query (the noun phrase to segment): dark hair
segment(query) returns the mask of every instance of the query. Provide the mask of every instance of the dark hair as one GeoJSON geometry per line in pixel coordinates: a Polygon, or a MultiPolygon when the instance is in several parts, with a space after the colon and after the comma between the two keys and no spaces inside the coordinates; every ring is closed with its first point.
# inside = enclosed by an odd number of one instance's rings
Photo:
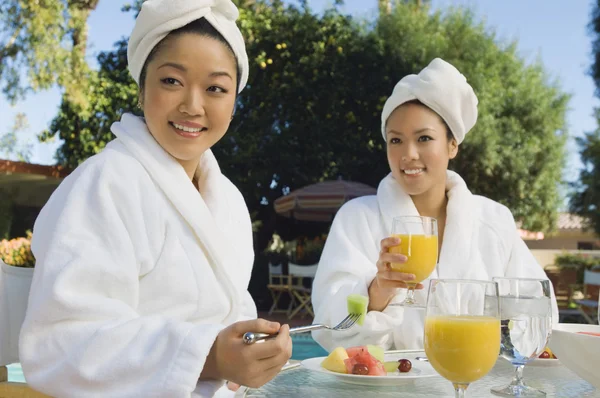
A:
{"type": "MultiPolygon", "coordinates": [[[[446,129],[447,135],[447,140],[450,141],[454,138],[455,138],[451,130],[445,120],[438,114],[434,111],[438,116],[442,122],[446,129]]],[[[411,104],[424,106],[430,109],[429,107],[417,99],[413,99],[415,100],[408,101],[402,104],[402,105],[407,104],[411,104]]]]}
{"type": "Polygon", "coordinates": [[[241,72],[238,60],[231,46],[221,33],[216,30],[205,18],[200,18],[182,27],[172,31],[164,38],[152,49],[145,62],[141,71],[139,81],[140,91],[143,92],[145,87],[145,81],[148,65],[156,55],[168,38],[182,34],[191,33],[214,39],[224,44],[235,58],[236,68],[236,97],[239,90],[240,78],[241,72]]]}

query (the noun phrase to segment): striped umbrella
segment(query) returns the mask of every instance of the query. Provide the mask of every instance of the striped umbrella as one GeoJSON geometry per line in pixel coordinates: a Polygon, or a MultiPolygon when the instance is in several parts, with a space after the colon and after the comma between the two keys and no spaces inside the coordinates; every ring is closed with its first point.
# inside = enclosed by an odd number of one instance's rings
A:
{"type": "Polygon", "coordinates": [[[303,187],[275,200],[274,205],[276,213],[284,216],[306,221],[320,221],[327,222],[332,220],[334,215],[345,202],[354,198],[367,195],[376,195],[376,189],[372,187],[361,183],[341,180],[326,181],[310,185],[303,187]]]}

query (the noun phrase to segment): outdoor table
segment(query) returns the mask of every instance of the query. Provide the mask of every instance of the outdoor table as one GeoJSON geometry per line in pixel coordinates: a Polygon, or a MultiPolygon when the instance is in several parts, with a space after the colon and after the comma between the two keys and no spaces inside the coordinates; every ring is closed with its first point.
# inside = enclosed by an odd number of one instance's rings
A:
{"type": "MultiPolygon", "coordinates": [[[[404,385],[387,387],[379,386],[367,386],[346,383],[333,376],[307,370],[300,366],[282,372],[270,382],[258,389],[244,389],[237,392],[236,398],[249,397],[329,397],[336,398],[376,396],[381,397],[454,397],[454,389],[449,381],[441,377],[436,377],[417,379],[404,385]]],[[[526,365],[524,372],[524,380],[528,385],[545,391],[548,397],[600,397],[600,391],[561,364],[555,366],[542,366],[526,365]]],[[[514,373],[514,367],[506,360],[499,357],[495,367],[485,377],[470,385],[467,391],[467,397],[497,397],[490,392],[490,388],[506,385],[511,381],[514,373]]],[[[406,351],[408,358],[425,355],[423,351],[412,351],[406,351]]]]}

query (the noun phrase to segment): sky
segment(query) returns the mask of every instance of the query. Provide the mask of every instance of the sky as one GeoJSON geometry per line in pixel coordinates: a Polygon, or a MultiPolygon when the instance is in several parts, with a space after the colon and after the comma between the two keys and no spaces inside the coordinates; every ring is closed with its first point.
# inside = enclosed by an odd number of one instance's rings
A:
{"type": "MultiPolygon", "coordinates": [[[[593,110],[600,105],[598,99],[594,97],[594,83],[588,73],[592,61],[591,50],[591,38],[588,29],[593,0],[566,1],[562,0],[432,0],[433,9],[446,9],[451,6],[466,6],[473,10],[477,19],[484,22],[487,28],[496,32],[498,40],[504,43],[517,40],[519,55],[529,63],[540,59],[551,79],[556,79],[563,91],[572,95],[567,117],[569,134],[567,168],[565,176],[568,181],[576,180],[581,164],[574,138],[596,129],[597,125],[593,117],[593,110]]],[[[19,135],[20,141],[34,144],[31,161],[40,164],[55,164],[54,153],[60,143],[41,144],[36,141],[37,133],[46,129],[57,112],[60,101],[60,92],[57,88],[30,95],[24,100],[13,106],[0,96],[0,134],[7,131],[13,125],[15,114],[22,112],[26,113],[30,127],[19,135]]],[[[128,0],[101,0],[96,10],[92,12],[89,21],[89,36],[88,61],[93,68],[97,66],[96,57],[99,52],[112,49],[117,40],[130,34],[134,23],[133,14],[120,12],[121,7],[128,0]]],[[[377,0],[346,0],[341,10],[357,17],[373,18],[376,14],[377,0]]],[[[332,5],[334,0],[307,0],[313,10],[320,12],[332,5]]],[[[291,4],[295,0],[286,0],[291,4]]]]}

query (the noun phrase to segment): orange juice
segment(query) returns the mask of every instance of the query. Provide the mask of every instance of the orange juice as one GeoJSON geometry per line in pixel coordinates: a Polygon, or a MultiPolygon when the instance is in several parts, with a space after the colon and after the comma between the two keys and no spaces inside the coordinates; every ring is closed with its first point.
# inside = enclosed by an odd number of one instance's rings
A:
{"type": "Polygon", "coordinates": [[[400,239],[400,244],[389,249],[389,252],[402,254],[408,257],[407,263],[391,263],[392,270],[416,275],[415,284],[421,282],[431,275],[436,266],[438,257],[438,240],[437,235],[416,235],[394,234],[392,236],[400,239]]]}
{"type": "Polygon", "coordinates": [[[440,375],[453,383],[466,384],[473,382],[483,377],[493,368],[499,355],[500,349],[500,321],[496,318],[484,316],[468,316],[428,316],[425,321],[424,344],[426,354],[431,364],[440,375]]]}

